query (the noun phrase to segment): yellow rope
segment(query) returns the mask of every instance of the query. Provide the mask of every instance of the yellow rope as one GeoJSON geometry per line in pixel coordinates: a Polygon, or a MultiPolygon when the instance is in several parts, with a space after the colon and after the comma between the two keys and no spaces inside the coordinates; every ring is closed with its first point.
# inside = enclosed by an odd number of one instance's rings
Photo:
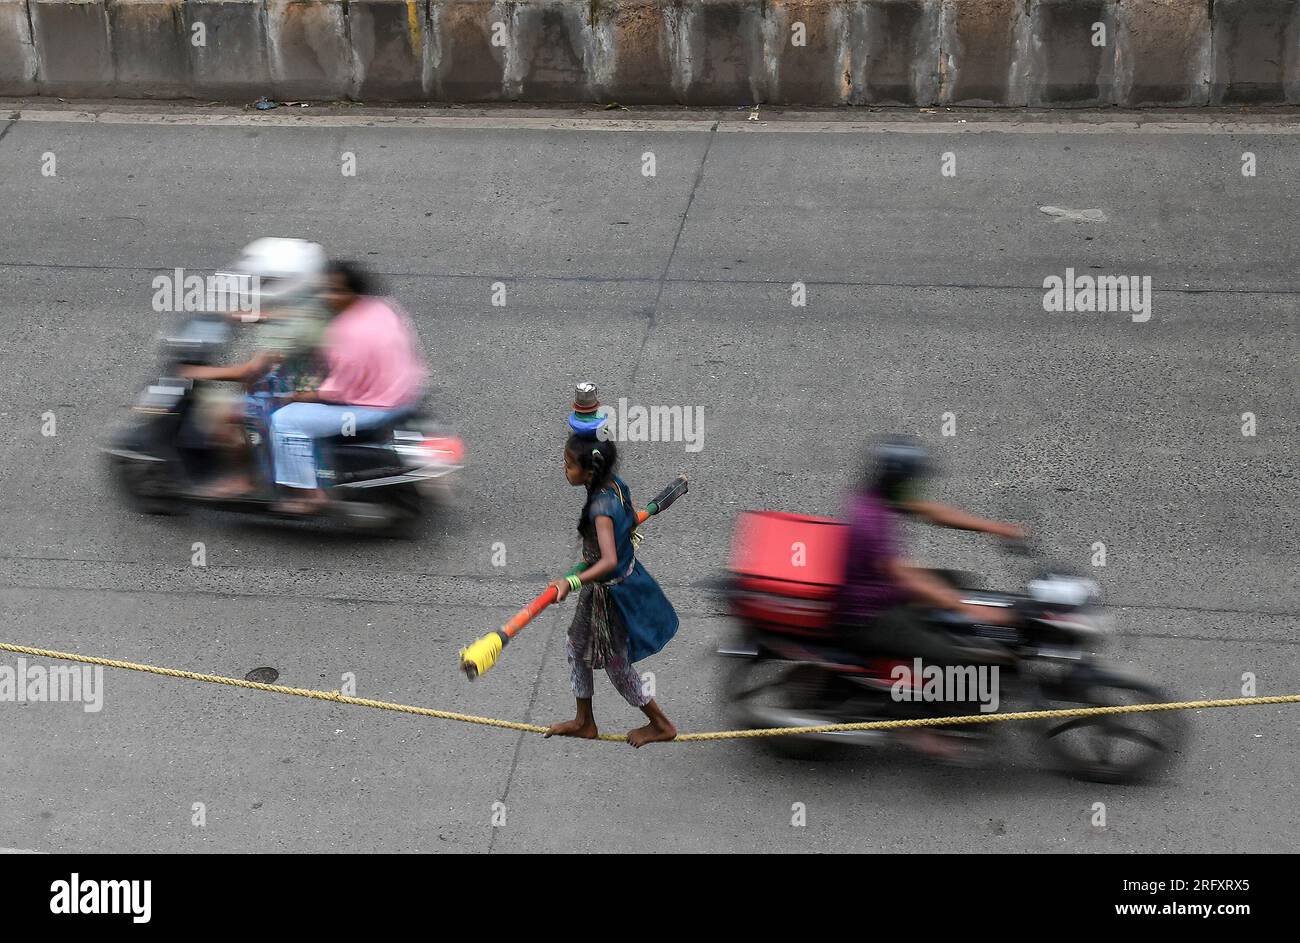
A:
{"type": "MultiPolygon", "coordinates": [[[[690,733],[677,735],[676,742],[691,742],[822,733],[896,729],[900,728],[1096,716],[1115,714],[1300,703],[1300,694],[1125,705],[907,719],[851,723],[690,733]]],[[[136,671],[163,676],[257,690],[473,724],[544,734],[548,728],[544,726],[344,695],[338,691],[326,691],[255,682],[242,679],[51,650],[0,642],[0,650],[21,654],[136,671]]],[[[626,737],[602,733],[599,740],[624,742],[626,737]]]]}
{"type": "Polygon", "coordinates": [[[1128,705],[1101,706],[1081,708],[983,714],[852,723],[708,732],[680,735],[677,740],[699,741],[816,733],[895,729],[899,728],[1049,719],[1179,710],[1300,703],[1300,694],[1293,695],[1249,697],[1128,705]]]}

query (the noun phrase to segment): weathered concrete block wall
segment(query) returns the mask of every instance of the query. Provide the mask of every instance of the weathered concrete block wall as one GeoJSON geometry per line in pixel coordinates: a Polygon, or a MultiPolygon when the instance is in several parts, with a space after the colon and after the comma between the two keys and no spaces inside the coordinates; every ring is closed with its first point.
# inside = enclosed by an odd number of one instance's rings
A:
{"type": "Polygon", "coordinates": [[[1300,102],[1300,0],[0,0],[0,94],[249,100],[265,95],[286,99],[393,101],[582,101],[712,105],[779,104],[1162,105],[1300,102]]]}

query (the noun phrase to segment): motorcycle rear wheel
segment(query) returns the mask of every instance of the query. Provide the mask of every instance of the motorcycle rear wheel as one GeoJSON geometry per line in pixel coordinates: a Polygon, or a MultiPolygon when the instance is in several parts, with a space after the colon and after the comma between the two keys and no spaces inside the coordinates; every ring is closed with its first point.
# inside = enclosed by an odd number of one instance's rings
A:
{"type": "MultiPolygon", "coordinates": [[[[826,680],[822,672],[813,666],[762,658],[745,658],[732,665],[724,677],[723,692],[731,722],[747,729],[837,723],[843,719],[829,711],[817,709],[826,680]],[[786,724],[778,721],[782,714],[797,715],[799,723],[786,724]]],[[[788,759],[809,760],[830,758],[838,752],[836,744],[802,735],[777,735],[759,738],[759,745],[770,753],[788,759]]]]}

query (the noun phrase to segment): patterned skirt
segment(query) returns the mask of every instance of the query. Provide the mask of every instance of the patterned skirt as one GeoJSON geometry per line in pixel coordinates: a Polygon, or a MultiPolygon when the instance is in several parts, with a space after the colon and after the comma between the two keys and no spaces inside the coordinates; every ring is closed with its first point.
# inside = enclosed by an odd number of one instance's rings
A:
{"type": "Polygon", "coordinates": [[[593,669],[604,669],[613,652],[626,650],[627,644],[626,632],[618,608],[613,599],[609,584],[583,584],[575,613],[568,631],[569,639],[580,661],[593,669]]]}

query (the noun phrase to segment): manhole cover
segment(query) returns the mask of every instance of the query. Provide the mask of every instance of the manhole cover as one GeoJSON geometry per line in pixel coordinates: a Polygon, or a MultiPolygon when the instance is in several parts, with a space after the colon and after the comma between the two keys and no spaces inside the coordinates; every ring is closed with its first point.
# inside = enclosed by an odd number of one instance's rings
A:
{"type": "Polygon", "coordinates": [[[245,677],[246,680],[257,683],[270,684],[275,683],[279,676],[279,672],[275,669],[271,667],[258,667],[247,673],[245,677]]]}

